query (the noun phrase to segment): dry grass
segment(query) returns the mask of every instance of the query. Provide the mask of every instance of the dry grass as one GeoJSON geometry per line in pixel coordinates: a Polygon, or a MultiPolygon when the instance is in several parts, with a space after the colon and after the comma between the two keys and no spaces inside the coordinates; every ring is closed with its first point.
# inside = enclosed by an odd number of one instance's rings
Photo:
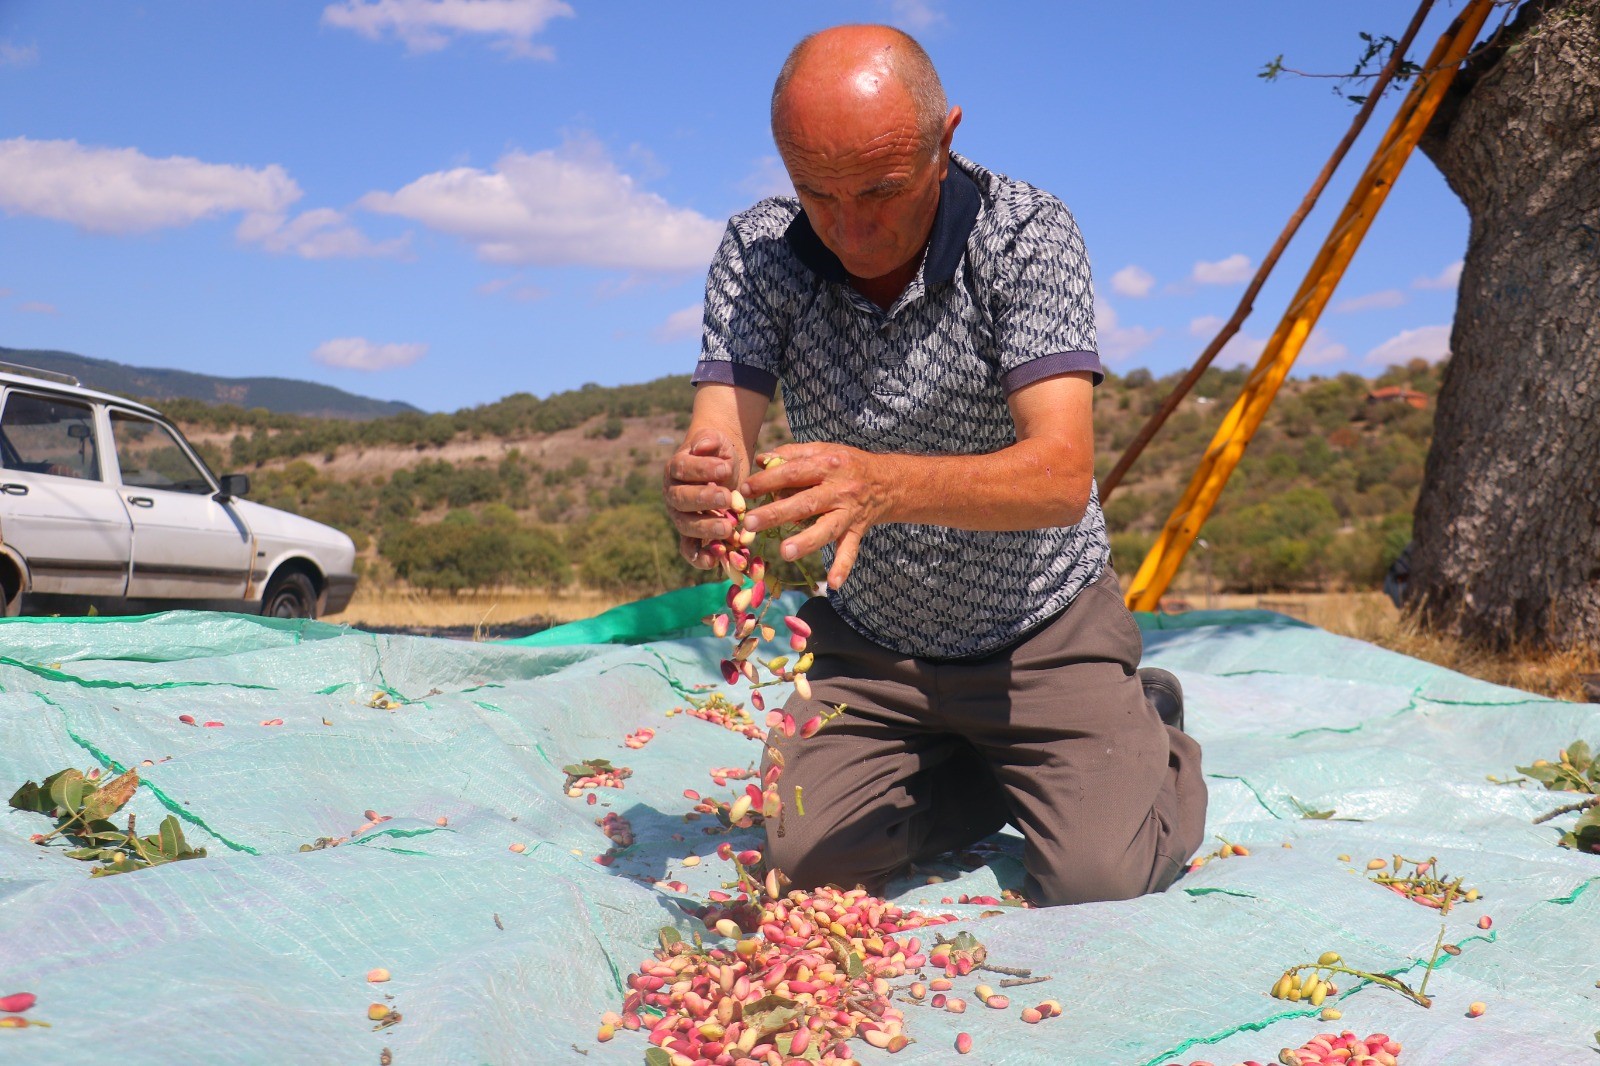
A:
{"type": "MultiPolygon", "coordinates": [[[[1560,699],[1586,701],[1584,674],[1600,683],[1600,651],[1529,651],[1494,654],[1422,631],[1403,617],[1383,593],[1351,592],[1264,595],[1216,594],[1208,598],[1203,590],[1175,589],[1165,601],[1173,607],[1231,609],[1265,608],[1294,616],[1331,632],[1362,640],[1481,679],[1560,699]]],[[[433,593],[392,585],[363,582],[347,610],[328,620],[359,626],[406,627],[477,627],[487,630],[533,620],[558,623],[592,617],[629,599],[577,587],[557,594],[535,589],[433,593]]]]}
{"type": "MultiPolygon", "coordinates": [[[[1487,681],[1561,699],[1584,702],[1597,698],[1586,692],[1584,675],[1591,675],[1591,684],[1600,683],[1600,652],[1594,649],[1565,651],[1523,650],[1495,653],[1467,646],[1455,640],[1423,631],[1415,623],[1402,617],[1389,598],[1378,591],[1336,593],[1256,595],[1217,594],[1211,597],[1211,605],[1219,609],[1264,608],[1291,615],[1329,631],[1368,642],[1487,681]]],[[[1207,607],[1206,593],[1186,590],[1173,592],[1168,599],[1185,601],[1192,610],[1207,607]]]]}
{"type": "Polygon", "coordinates": [[[539,589],[512,588],[486,591],[481,590],[456,593],[432,592],[393,585],[374,585],[363,581],[345,612],[328,616],[329,621],[359,626],[406,627],[474,626],[488,629],[529,620],[543,620],[558,623],[592,617],[627,600],[611,594],[576,588],[555,594],[539,589]]]}

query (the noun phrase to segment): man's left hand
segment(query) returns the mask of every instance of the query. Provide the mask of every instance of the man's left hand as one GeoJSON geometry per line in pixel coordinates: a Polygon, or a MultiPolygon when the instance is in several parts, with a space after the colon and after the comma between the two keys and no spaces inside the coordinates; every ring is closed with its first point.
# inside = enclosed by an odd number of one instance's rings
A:
{"type": "Polygon", "coordinates": [[[861,539],[871,527],[886,520],[893,503],[892,481],[885,476],[886,457],[835,443],[787,444],[767,453],[784,459],[784,463],[751,475],[739,490],[748,499],[772,493],[781,497],[746,514],[744,528],[754,531],[817,518],[813,524],[782,543],[782,557],[787,560],[799,559],[834,541],[837,545],[834,560],[827,577],[828,587],[837,590],[846,580],[856,560],[861,539]]]}

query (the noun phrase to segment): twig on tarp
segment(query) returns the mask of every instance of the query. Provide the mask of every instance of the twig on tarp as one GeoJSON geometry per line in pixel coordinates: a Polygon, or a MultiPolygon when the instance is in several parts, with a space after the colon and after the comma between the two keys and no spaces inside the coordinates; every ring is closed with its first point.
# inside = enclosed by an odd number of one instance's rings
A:
{"type": "Polygon", "coordinates": [[[1586,800],[1564,805],[1532,819],[1532,824],[1538,825],[1565,814],[1585,810],[1592,807],[1600,806],[1600,796],[1595,796],[1586,800]]]}
{"type": "Polygon", "coordinates": [[[998,987],[1005,988],[1017,987],[1046,982],[1052,979],[1050,976],[1036,976],[1034,977],[1024,977],[1014,978],[998,981],[998,987]]]}
{"type": "Polygon", "coordinates": [[[1032,969],[1022,968],[1013,968],[985,963],[976,968],[1013,977],[1023,978],[1032,977],[1032,969]]]}

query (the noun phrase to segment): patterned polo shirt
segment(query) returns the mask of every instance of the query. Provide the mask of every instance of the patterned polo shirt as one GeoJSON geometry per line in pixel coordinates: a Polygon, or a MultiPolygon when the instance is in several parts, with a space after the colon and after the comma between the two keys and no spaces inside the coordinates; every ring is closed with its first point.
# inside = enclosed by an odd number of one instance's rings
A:
{"type": "MultiPolygon", "coordinates": [[[[924,259],[916,277],[886,312],[850,287],[842,263],[821,242],[793,197],[768,198],[732,218],[707,274],[702,355],[692,380],[730,384],[772,395],[780,382],[792,434],[800,442],[833,442],[873,452],[936,455],[993,453],[1017,442],[1007,396],[1022,386],[1063,372],[1091,370],[1096,386],[1103,376],[1097,351],[1089,261],[1076,223],[1058,198],[952,155],[924,259]]],[[[864,537],[851,575],[829,598],[840,616],[868,639],[915,658],[970,659],[1000,648],[1045,623],[1099,576],[1111,553],[1095,485],[1085,515],[1077,525],[1000,533],[901,523],[876,525],[864,537]]],[[[835,548],[822,551],[831,567],[835,548]]]]}

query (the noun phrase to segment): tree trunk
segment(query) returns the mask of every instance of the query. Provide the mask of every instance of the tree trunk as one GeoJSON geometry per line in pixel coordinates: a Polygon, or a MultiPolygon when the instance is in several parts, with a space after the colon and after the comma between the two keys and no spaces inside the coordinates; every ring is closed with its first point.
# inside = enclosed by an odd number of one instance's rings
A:
{"type": "Polygon", "coordinates": [[[1464,68],[1422,145],[1469,210],[1471,225],[1447,365],[1439,396],[1434,435],[1416,511],[1407,610],[1429,627],[1489,648],[1600,646],[1600,0],[1531,0],[1497,43],[1464,68]]]}

